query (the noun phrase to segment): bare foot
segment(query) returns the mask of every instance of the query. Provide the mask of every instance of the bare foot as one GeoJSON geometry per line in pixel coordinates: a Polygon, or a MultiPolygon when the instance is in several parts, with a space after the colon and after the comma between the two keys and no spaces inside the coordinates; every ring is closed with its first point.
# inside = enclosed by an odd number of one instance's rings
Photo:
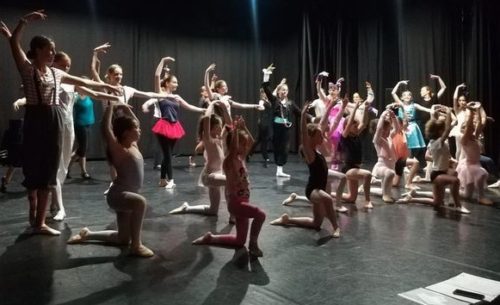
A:
{"type": "Polygon", "coordinates": [[[129,255],[134,256],[146,258],[154,256],[154,252],[150,249],[143,245],[141,245],[137,248],[131,248],[129,252],[129,255]]]}
{"type": "Polygon", "coordinates": [[[31,232],[32,234],[41,235],[46,235],[57,236],[61,234],[61,232],[57,230],[51,228],[44,224],[40,227],[39,228],[35,227],[33,227],[31,232]]]}
{"type": "Polygon", "coordinates": [[[288,214],[285,213],[280,216],[281,217],[270,222],[271,225],[287,225],[289,221],[289,218],[288,214]]]}
{"type": "Polygon", "coordinates": [[[207,232],[202,236],[198,238],[193,241],[192,242],[193,245],[201,245],[208,244],[211,242],[212,238],[212,234],[211,232],[207,232]]]}
{"type": "Polygon", "coordinates": [[[181,206],[177,208],[170,211],[169,214],[179,214],[186,213],[187,209],[189,206],[190,205],[186,202],[184,202],[181,206]]]}
{"type": "Polygon", "coordinates": [[[291,193],[289,197],[282,202],[282,205],[287,205],[291,203],[296,200],[297,194],[295,193],[291,193]]]}
{"type": "Polygon", "coordinates": [[[79,233],[71,237],[67,242],[69,244],[75,244],[83,242],[86,240],[88,235],[90,231],[87,227],[85,227],[81,229],[79,233]]]}

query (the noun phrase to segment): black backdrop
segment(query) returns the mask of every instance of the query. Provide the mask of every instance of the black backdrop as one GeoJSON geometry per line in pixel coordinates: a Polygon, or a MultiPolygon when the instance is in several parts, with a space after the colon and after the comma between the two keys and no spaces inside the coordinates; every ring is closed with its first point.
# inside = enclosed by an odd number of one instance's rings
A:
{"type": "MultiPolygon", "coordinates": [[[[322,70],[330,71],[332,78],[345,76],[349,93],[359,90],[364,95],[364,80],[371,81],[376,91],[376,102],[380,109],[388,102],[386,93],[399,79],[410,79],[410,89],[417,95],[421,86],[428,84],[435,89],[437,84],[429,81],[428,73],[440,74],[449,87],[441,102],[451,105],[451,98],[455,85],[465,81],[469,88],[471,99],[482,101],[490,116],[497,117],[500,109],[496,101],[500,100],[499,90],[495,86],[500,72],[500,27],[496,21],[499,11],[494,1],[478,0],[465,1],[395,0],[365,1],[356,0],[346,1],[320,0],[314,1],[256,0],[172,1],[160,2],[145,0],[131,4],[121,1],[110,0],[105,1],[87,0],[83,1],[27,1],[0,4],[0,17],[12,28],[21,14],[45,6],[49,19],[28,25],[24,37],[25,47],[33,35],[41,33],[53,37],[58,49],[66,51],[73,59],[72,75],[88,74],[92,48],[106,41],[112,42],[112,50],[102,58],[103,71],[111,63],[120,63],[124,69],[124,83],[141,90],[149,91],[153,89],[153,72],[160,58],[168,55],[177,58],[172,68],[180,82],[179,94],[192,103],[197,103],[205,69],[212,61],[217,64],[217,74],[228,82],[230,93],[236,101],[257,103],[262,68],[272,62],[277,66],[273,78],[276,83],[283,77],[287,78],[291,91],[290,95],[298,104],[315,97],[312,75],[322,70]],[[252,14],[252,3],[258,9],[252,14]]],[[[0,130],[7,126],[8,119],[19,115],[12,112],[10,103],[19,96],[19,79],[7,45],[4,40],[0,45],[0,93],[3,101],[0,105],[0,130]]],[[[195,114],[183,110],[182,119],[188,134],[177,146],[176,153],[191,153],[194,143],[194,132],[197,118],[195,114]]],[[[141,145],[145,156],[151,155],[154,138],[147,131],[151,126],[151,116],[139,114],[144,131],[141,145]]],[[[495,159],[499,152],[495,137],[500,130],[497,123],[487,129],[487,150],[495,159]]],[[[90,157],[103,157],[102,146],[96,126],[93,131],[90,157]]],[[[255,130],[256,113],[245,111],[250,127],[255,130]]],[[[138,112],[141,101],[134,99],[133,104],[138,112]]],[[[101,108],[95,107],[98,116],[101,108]]]]}

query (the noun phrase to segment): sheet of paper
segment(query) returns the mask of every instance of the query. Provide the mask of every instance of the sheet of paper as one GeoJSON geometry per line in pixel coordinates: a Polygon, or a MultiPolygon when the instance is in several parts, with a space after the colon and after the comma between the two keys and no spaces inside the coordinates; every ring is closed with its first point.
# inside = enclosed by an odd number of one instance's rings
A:
{"type": "Polygon", "coordinates": [[[500,294],[500,282],[480,277],[465,273],[462,273],[448,280],[427,287],[425,288],[454,298],[472,303],[477,302],[478,300],[453,294],[453,290],[460,289],[484,295],[486,301],[490,301],[500,294]]]}
{"type": "Polygon", "coordinates": [[[436,292],[423,288],[418,288],[413,290],[398,294],[400,296],[416,303],[424,305],[468,305],[469,303],[458,300],[436,292]]]}

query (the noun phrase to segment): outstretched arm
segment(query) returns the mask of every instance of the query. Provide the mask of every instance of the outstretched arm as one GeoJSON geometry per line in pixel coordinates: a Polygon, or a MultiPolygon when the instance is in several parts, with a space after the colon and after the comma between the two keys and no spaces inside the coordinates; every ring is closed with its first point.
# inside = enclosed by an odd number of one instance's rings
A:
{"type": "Polygon", "coordinates": [[[328,77],[328,72],[324,71],[323,71],[319,73],[317,78],[316,81],[316,86],[318,97],[325,102],[329,102],[327,101],[329,100],[322,87],[323,78],[328,77]]]}
{"type": "Polygon", "coordinates": [[[373,102],[375,98],[373,89],[370,82],[366,81],[365,83],[367,91],[367,96],[366,101],[370,106],[372,102],[373,102]]]}
{"type": "Polygon", "coordinates": [[[302,151],[304,155],[304,158],[307,164],[309,164],[313,162],[315,157],[314,151],[311,147],[311,143],[310,142],[311,140],[308,133],[307,124],[307,120],[306,115],[309,104],[309,102],[305,102],[301,112],[300,127],[301,139],[302,147],[302,151]]]}
{"type": "Polygon", "coordinates": [[[82,86],[89,87],[93,88],[97,90],[109,90],[110,92],[114,92],[118,94],[120,93],[120,91],[117,87],[110,85],[106,83],[95,81],[78,77],[65,73],[64,73],[61,79],[62,82],[78,86],[82,86]]]}
{"type": "Polygon", "coordinates": [[[342,134],[343,137],[347,137],[349,133],[350,128],[354,120],[355,114],[361,103],[357,102],[354,108],[354,109],[349,116],[349,117],[346,124],[345,125],[342,134]]]}
{"type": "Polygon", "coordinates": [[[79,94],[90,96],[92,99],[101,101],[105,102],[109,101],[113,101],[117,102],[120,101],[120,97],[115,95],[108,94],[100,91],[96,91],[80,86],[76,86],[75,89],[79,94]]]}
{"type": "Polygon", "coordinates": [[[458,115],[459,109],[458,101],[458,97],[459,91],[460,89],[465,87],[465,83],[461,83],[463,84],[458,85],[455,89],[453,96],[453,110],[454,110],[456,115],[458,115]]]}
{"type": "Polygon", "coordinates": [[[393,114],[392,110],[385,110],[381,115],[377,123],[377,125],[375,133],[373,139],[373,143],[377,143],[379,142],[381,138],[384,121],[390,119],[389,115],[390,115],[391,111],[393,114]]]}
{"type": "Polygon", "coordinates": [[[201,113],[205,113],[206,110],[203,108],[197,107],[186,102],[183,98],[178,95],[176,95],[175,98],[179,103],[181,107],[190,111],[201,113]]]}
{"type": "Polygon", "coordinates": [[[437,94],[437,98],[439,99],[444,93],[447,87],[446,86],[446,85],[440,76],[436,75],[430,74],[430,78],[433,79],[437,79],[439,83],[440,87],[440,88],[437,94]]]}
{"type": "MultiPolygon", "coordinates": [[[[366,101],[364,102],[363,115],[358,127],[358,134],[359,134],[366,128],[367,124],[367,115],[369,106],[368,105],[366,101]]],[[[354,112],[354,116],[355,114],[357,112],[354,112]]]]}
{"type": "Polygon", "coordinates": [[[286,84],[287,79],[285,78],[283,78],[280,82],[275,88],[272,93],[275,96],[277,96],[277,92],[279,87],[285,84],[286,84]]]}

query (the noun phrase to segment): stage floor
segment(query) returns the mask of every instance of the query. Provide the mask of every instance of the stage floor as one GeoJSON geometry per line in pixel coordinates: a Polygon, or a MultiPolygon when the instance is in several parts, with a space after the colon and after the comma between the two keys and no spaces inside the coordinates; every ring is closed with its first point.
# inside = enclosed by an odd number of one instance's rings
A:
{"type": "MultiPolygon", "coordinates": [[[[67,245],[66,240],[85,226],[98,230],[115,227],[115,216],[107,207],[103,193],[109,184],[107,164],[103,161],[89,162],[89,171],[94,179],[87,181],[77,178],[68,180],[64,187],[64,201],[68,216],[63,222],[50,222],[51,226],[63,231],[60,237],[22,235],[27,226],[28,206],[25,190],[19,185],[20,175],[18,171],[6,194],[0,194],[0,304],[67,304],[75,305],[106,304],[226,304],[356,304],[415,304],[396,296],[401,292],[430,285],[464,272],[500,281],[500,210],[500,191],[496,190],[486,193],[497,203],[492,207],[466,203],[471,215],[461,215],[451,211],[438,216],[431,207],[420,205],[386,205],[377,197],[373,196],[374,210],[368,212],[356,209],[347,203],[348,213],[339,215],[342,234],[341,239],[329,239],[331,228],[325,220],[322,231],[272,226],[267,223],[285,212],[296,216],[313,214],[308,204],[299,202],[288,208],[280,204],[292,192],[303,194],[307,178],[307,167],[294,155],[284,170],[293,176],[290,180],[276,179],[274,164],[265,169],[256,154],[248,165],[252,185],[250,200],[268,213],[259,241],[265,257],[255,261],[249,261],[243,250],[191,245],[191,241],[208,231],[227,232],[235,229],[228,224],[228,213],[223,200],[218,218],[195,215],[168,215],[169,211],[187,200],[191,205],[208,203],[207,190],[196,186],[201,167],[189,168],[185,157],[176,158],[174,172],[177,187],[173,190],[156,187],[160,173],[152,169],[151,160],[147,160],[143,193],[149,204],[143,230],[143,242],[155,251],[156,257],[149,259],[129,258],[125,249],[99,244],[67,245]]],[[[79,177],[75,165],[73,177],[79,177]]],[[[420,184],[423,188],[430,189],[430,185],[420,184]]]]}

